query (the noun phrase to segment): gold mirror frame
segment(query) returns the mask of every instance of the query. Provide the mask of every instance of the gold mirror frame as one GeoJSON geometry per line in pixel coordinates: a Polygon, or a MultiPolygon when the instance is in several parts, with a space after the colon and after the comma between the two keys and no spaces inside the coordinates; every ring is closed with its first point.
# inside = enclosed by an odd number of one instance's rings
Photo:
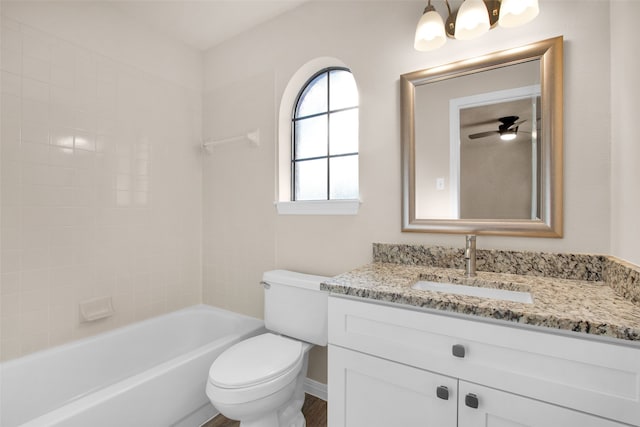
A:
{"type": "Polygon", "coordinates": [[[403,192],[402,221],[402,231],[415,232],[542,237],[562,237],[563,227],[563,39],[561,36],[530,44],[526,46],[497,52],[478,57],[401,75],[401,125],[403,192]],[[421,85],[525,62],[540,59],[541,106],[542,112],[541,186],[543,192],[540,210],[542,218],[531,220],[504,220],[430,219],[416,218],[415,157],[415,89],[421,85]]]}

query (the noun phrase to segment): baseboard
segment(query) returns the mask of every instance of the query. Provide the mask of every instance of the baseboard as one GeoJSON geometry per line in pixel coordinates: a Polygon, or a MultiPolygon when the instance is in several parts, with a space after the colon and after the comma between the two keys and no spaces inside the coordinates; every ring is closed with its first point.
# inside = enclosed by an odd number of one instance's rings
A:
{"type": "Polygon", "coordinates": [[[321,399],[327,401],[328,398],[327,385],[311,379],[309,378],[305,378],[304,383],[304,389],[305,393],[312,395],[321,399]]]}

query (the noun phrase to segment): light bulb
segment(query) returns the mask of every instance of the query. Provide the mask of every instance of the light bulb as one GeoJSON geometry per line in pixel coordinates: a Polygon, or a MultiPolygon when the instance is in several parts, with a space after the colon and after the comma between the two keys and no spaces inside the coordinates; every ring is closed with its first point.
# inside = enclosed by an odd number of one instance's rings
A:
{"type": "Polygon", "coordinates": [[[502,0],[500,7],[500,11],[498,24],[502,27],[509,28],[519,26],[529,22],[537,16],[539,12],[538,0],[502,0]]]}
{"type": "Polygon", "coordinates": [[[446,41],[446,37],[444,23],[440,15],[435,10],[432,6],[428,6],[418,23],[415,35],[414,48],[419,51],[428,51],[436,49],[442,46],[446,41]]]}
{"type": "Polygon", "coordinates": [[[517,135],[515,131],[507,131],[501,134],[500,135],[500,139],[504,141],[511,141],[515,139],[517,135]]]}
{"type": "Polygon", "coordinates": [[[458,12],[455,25],[455,38],[462,40],[469,40],[477,38],[489,30],[490,26],[488,10],[483,0],[465,0],[458,12]]]}

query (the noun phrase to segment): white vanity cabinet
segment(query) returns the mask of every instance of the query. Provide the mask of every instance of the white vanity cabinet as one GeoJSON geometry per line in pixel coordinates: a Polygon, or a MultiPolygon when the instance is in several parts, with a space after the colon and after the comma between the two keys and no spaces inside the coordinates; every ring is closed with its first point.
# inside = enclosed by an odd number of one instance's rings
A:
{"type": "Polygon", "coordinates": [[[640,348],[487,322],[355,299],[332,296],[329,301],[329,427],[385,426],[490,427],[532,426],[547,427],[589,427],[640,426],[640,348]]]}

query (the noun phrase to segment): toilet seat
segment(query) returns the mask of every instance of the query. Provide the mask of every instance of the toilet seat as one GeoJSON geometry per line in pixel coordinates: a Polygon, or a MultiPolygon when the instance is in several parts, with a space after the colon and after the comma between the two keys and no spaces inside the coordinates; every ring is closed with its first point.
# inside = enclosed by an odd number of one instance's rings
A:
{"type": "Polygon", "coordinates": [[[266,333],[246,340],[236,344],[225,351],[215,360],[210,369],[207,387],[207,394],[211,393],[210,398],[229,404],[241,403],[262,398],[283,388],[288,384],[294,381],[302,366],[306,347],[302,342],[270,333],[266,333]]]}

